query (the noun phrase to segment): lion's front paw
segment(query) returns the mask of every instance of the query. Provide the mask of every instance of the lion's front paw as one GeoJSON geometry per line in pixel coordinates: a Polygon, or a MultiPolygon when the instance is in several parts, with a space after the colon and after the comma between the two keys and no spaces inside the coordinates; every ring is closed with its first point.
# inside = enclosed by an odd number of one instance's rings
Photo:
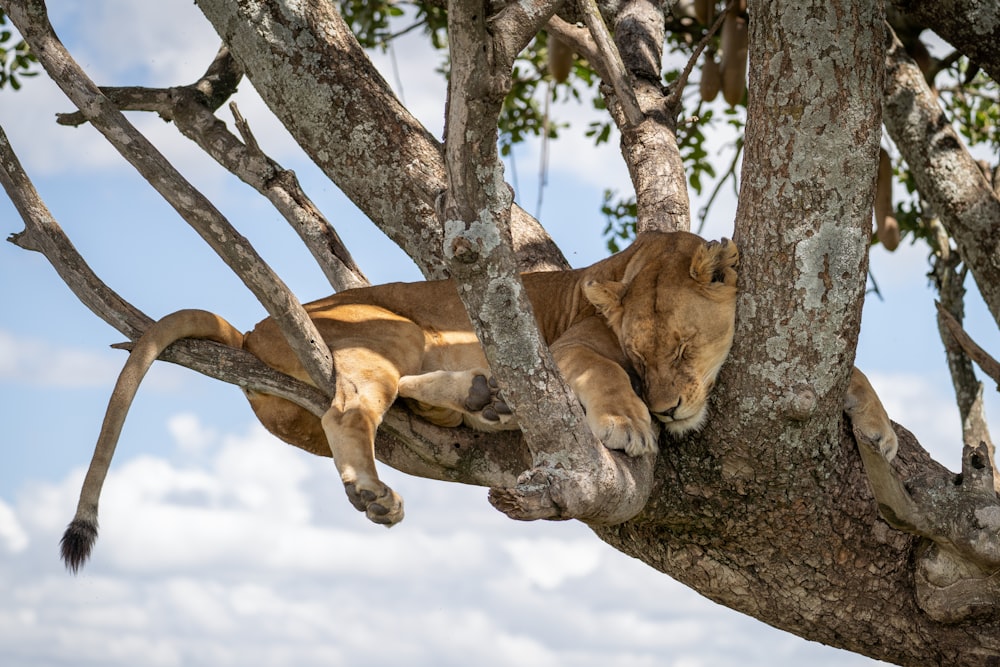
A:
{"type": "Polygon", "coordinates": [[[848,410],[848,415],[851,419],[852,425],[856,433],[873,445],[878,447],[880,452],[885,459],[890,462],[895,458],[898,448],[898,439],[887,416],[864,411],[852,413],[848,410]]]}
{"type": "Polygon", "coordinates": [[[368,519],[375,523],[391,527],[401,521],[404,515],[402,498],[389,487],[379,481],[371,489],[363,487],[357,482],[347,482],[344,487],[352,506],[365,513],[368,519]]]}
{"type": "Polygon", "coordinates": [[[595,413],[588,413],[588,421],[592,431],[608,449],[625,451],[629,455],[635,457],[657,452],[658,448],[658,431],[651,419],[644,405],[643,410],[634,414],[595,413]]]}
{"type": "Polygon", "coordinates": [[[860,370],[854,367],[845,401],[844,409],[856,433],[870,444],[878,447],[881,454],[886,460],[891,462],[897,454],[898,440],[886,411],[867,378],[860,370]]]}

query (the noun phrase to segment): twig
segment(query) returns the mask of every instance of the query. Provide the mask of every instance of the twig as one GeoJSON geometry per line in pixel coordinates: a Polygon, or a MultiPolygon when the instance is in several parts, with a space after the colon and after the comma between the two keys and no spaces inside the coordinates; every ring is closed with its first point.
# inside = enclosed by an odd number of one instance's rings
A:
{"type": "Polygon", "coordinates": [[[957,321],[939,302],[935,302],[939,315],[944,322],[949,332],[967,355],[980,366],[984,373],[992,379],[998,386],[1000,391],[1000,364],[968,335],[957,321]]]}
{"type": "MultiPolygon", "coordinates": [[[[254,138],[246,121],[239,113],[234,103],[230,104],[236,125],[246,145],[242,145],[211,112],[234,93],[242,72],[226,47],[222,47],[203,77],[190,85],[161,89],[141,87],[101,88],[102,92],[120,109],[154,112],[175,125],[182,134],[196,143],[225,168],[265,196],[296,231],[315,259],[335,291],[368,285],[368,281],[333,228],[302,190],[294,173],[283,168],[263,152],[254,138]]],[[[81,112],[57,114],[57,123],[78,126],[88,121],[81,112]]]]}
{"type": "Polygon", "coordinates": [[[720,29],[727,15],[735,10],[738,0],[729,0],[726,9],[717,16],[713,24],[698,43],[678,78],[673,83],[673,89],[666,102],[667,108],[680,108],[681,96],[691,72],[710,40],[720,29]]]}
{"type": "Polygon", "coordinates": [[[237,274],[273,317],[315,385],[330,396],[334,393],[332,357],[313,323],[295,297],[259,256],[246,239],[240,235],[211,203],[182,177],[147,139],[132,126],[86,75],[57,38],[47,16],[44,3],[38,0],[27,0],[23,2],[7,2],[9,16],[50,76],[85,116],[109,141],[202,237],[237,274]]]}
{"type": "Polygon", "coordinates": [[[739,164],[743,146],[742,142],[737,141],[736,150],[732,160],[726,172],[720,177],[715,186],[706,203],[699,213],[699,221],[698,234],[702,233],[710,209],[725,183],[732,177],[735,193],[738,201],[738,180],[736,174],[736,170],[739,164]]]}
{"type": "Polygon", "coordinates": [[[605,80],[611,84],[618,98],[629,125],[634,126],[641,124],[646,117],[639,104],[629,80],[629,76],[617,47],[601,15],[595,0],[581,0],[580,5],[584,19],[603,62],[608,76],[605,80]]]}

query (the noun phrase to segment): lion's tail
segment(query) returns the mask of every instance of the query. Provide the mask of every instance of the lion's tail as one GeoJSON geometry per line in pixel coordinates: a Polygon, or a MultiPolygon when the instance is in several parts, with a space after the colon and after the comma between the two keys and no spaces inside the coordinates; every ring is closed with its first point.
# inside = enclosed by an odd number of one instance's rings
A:
{"type": "Polygon", "coordinates": [[[143,378],[155,359],[172,343],[183,338],[209,339],[232,347],[242,348],[243,335],[224,319],[210,312],[199,310],[181,310],[165,317],[152,325],[137,342],[120,374],[110,399],[92,460],[84,481],[75,517],[67,528],[61,541],[61,553],[66,567],[75,574],[88,558],[97,536],[98,524],[97,520],[99,497],[129,408],[143,378]]]}

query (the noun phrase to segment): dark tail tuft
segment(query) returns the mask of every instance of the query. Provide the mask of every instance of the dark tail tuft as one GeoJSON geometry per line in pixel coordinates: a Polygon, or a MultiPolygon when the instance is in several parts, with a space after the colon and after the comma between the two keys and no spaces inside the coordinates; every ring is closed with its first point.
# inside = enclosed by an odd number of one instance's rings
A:
{"type": "Polygon", "coordinates": [[[98,531],[96,523],[91,521],[75,519],[68,526],[60,543],[62,558],[68,570],[74,574],[78,572],[88,558],[97,537],[98,531]]]}

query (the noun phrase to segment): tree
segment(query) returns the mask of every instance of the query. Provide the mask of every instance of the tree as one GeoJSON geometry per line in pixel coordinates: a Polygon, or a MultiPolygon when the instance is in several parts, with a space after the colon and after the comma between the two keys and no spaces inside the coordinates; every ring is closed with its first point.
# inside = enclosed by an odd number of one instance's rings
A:
{"type": "MultiPolygon", "coordinates": [[[[901,426],[900,460],[890,468],[842,422],[841,413],[864,298],[871,209],[882,121],[905,157],[920,197],[934,208],[998,321],[1000,200],[934,103],[922,73],[885,27],[882,5],[848,0],[800,5],[750,0],[748,11],[750,65],[744,162],[735,239],[742,251],[737,341],[717,388],[712,421],[700,435],[665,443],[657,460],[609,458],[580,424],[578,407],[564,389],[523,307],[489,307],[476,299],[517,294],[516,268],[560,268],[566,262],[535,220],[512,204],[497,157],[497,129],[516,56],[542,28],[582,53],[606,84],[602,91],[636,187],[636,229],[687,229],[691,218],[677,121],[684,76],[665,89],[660,73],[668,21],[655,3],[628,2],[553,16],[561,3],[449,4],[446,15],[450,48],[448,125],[443,146],[414,121],[371,65],[349,27],[329,3],[199,2],[224,42],[217,59],[198,83],[166,90],[97,89],[56,41],[40,1],[6,2],[4,8],[46,70],[81,110],[63,122],[89,122],[106,136],[234,269],[286,331],[314,380],[315,388],[268,371],[246,355],[195,340],[176,345],[170,359],[236,384],[264,388],[322,412],[332,364],[292,295],[205,198],[188,185],[122,117],[119,109],[155,110],[276,204],[304,236],[336,289],[364,282],[348,254],[287,173],[261,153],[245,126],[239,141],[213,115],[244,73],[312,159],[432,277],[449,274],[472,289],[462,291],[493,368],[524,424],[523,439],[497,436],[487,451],[467,433],[440,431],[394,410],[380,433],[378,456],[390,465],[413,474],[492,487],[494,504],[517,518],[577,518],[587,521],[601,539],[726,605],[799,635],[900,664],[983,664],[1000,659],[997,636],[998,518],[991,454],[968,441],[958,479],[936,464],[901,426]],[[548,464],[566,452],[571,465],[560,470],[548,464]],[[546,378],[541,392],[527,375],[546,378]]],[[[26,221],[18,245],[43,251],[82,301],[133,340],[151,321],[91,274],[38,200],[4,140],[4,184],[26,221]]],[[[967,26],[996,25],[996,7],[956,0],[946,3],[897,3],[904,16],[933,25],[996,80],[995,37],[967,26]]]]}

